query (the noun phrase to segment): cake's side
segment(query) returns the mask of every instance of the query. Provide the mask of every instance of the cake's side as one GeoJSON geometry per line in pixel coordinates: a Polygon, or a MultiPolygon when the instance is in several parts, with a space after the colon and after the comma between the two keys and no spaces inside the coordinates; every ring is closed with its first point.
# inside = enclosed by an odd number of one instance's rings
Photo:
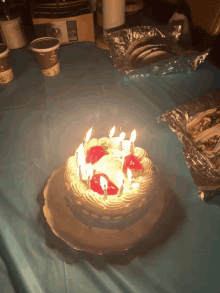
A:
{"type": "MultiPolygon", "coordinates": [[[[153,203],[155,185],[157,185],[157,172],[152,162],[147,156],[146,152],[140,148],[134,148],[134,154],[140,161],[143,166],[144,170],[143,172],[136,172],[134,180],[134,189],[130,190],[130,183],[124,174],[124,189],[123,194],[119,197],[117,194],[113,196],[107,196],[107,199],[90,189],[89,188],[85,181],[80,180],[77,171],[77,164],[75,156],[70,157],[66,163],[66,192],[65,196],[66,204],[72,212],[75,217],[91,227],[99,227],[105,229],[117,229],[122,230],[136,222],[143,217],[153,203]]],[[[92,139],[88,144],[85,153],[91,146],[101,145],[106,151],[108,155],[104,156],[95,164],[93,166],[97,173],[105,173],[117,187],[119,187],[116,176],[117,170],[122,169],[124,157],[130,152],[122,152],[118,150],[118,144],[107,138],[100,139],[92,139]]]]}
{"type": "MultiPolygon", "coordinates": [[[[147,213],[154,203],[153,199],[155,194],[158,179],[155,175],[155,179],[152,183],[151,193],[147,192],[145,196],[146,199],[141,206],[130,211],[126,213],[114,215],[112,214],[106,215],[101,211],[98,213],[91,212],[82,207],[77,203],[70,199],[72,196],[72,191],[67,190],[64,196],[67,206],[75,217],[83,223],[91,227],[95,227],[104,229],[108,229],[112,230],[117,229],[121,231],[130,226],[134,224],[139,220],[143,218],[146,213],[147,213]]],[[[156,169],[155,174],[156,176],[156,169]]]]}
{"type": "Polygon", "coordinates": [[[92,227],[92,228],[84,224],[75,217],[66,205],[65,199],[66,189],[64,181],[65,163],[60,168],[55,171],[50,178],[47,186],[44,191],[45,205],[43,208],[44,214],[50,227],[54,234],[60,238],[73,248],[79,250],[83,250],[97,254],[103,254],[122,251],[130,248],[137,244],[141,240],[151,236],[150,235],[160,219],[162,215],[164,207],[164,201],[162,192],[160,190],[160,179],[154,193],[154,197],[151,205],[148,211],[143,218],[139,220],[133,225],[121,231],[117,229],[111,230],[92,227]]]}

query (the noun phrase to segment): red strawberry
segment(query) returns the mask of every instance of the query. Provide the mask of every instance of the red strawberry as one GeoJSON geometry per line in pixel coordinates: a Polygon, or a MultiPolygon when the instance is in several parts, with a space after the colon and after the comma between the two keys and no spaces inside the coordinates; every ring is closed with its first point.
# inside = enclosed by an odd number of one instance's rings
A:
{"type": "Polygon", "coordinates": [[[127,167],[128,168],[135,171],[140,170],[144,171],[144,169],[141,163],[140,162],[141,159],[139,159],[133,155],[129,155],[125,157],[123,168],[123,171],[126,175],[127,171],[127,167]]]}
{"type": "Polygon", "coordinates": [[[95,147],[91,147],[87,152],[86,162],[87,164],[90,163],[94,164],[98,161],[105,155],[106,155],[105,151],[104,150],[101,146],[93,146],[95,147]]]}
{"type": "Polygon", "coordinates": [[[100,194],[100,195],[104,195],[104,192],[101,186],[100,181],[100,177],[102,176],[107,180],[108,186],[107,191],[107,195],[114,195],[118,193],[118,187],[113,184],[109,179],[107,175],[103,174],[97,174],[93,176],[91,182],[91,189],[96,192],[100,194]]]}

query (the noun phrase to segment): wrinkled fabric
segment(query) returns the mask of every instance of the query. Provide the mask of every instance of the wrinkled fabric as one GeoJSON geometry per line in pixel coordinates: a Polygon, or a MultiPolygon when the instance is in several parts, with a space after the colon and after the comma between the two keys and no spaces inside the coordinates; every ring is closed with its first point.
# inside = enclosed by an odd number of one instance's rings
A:
{"type": "Polygon", "coordinates": [[[207,91],[211,91],[218,87],[220,72],[206,61],[194,72],[160,76],[151,75],[146,79],[142,77],[131,80],[115,70],[108,51],[101,50],[95,44],[83,43],[60,47],[61,73],[54,77],[43,77],[34,55],[26,49],[10,51],[10,59],[15,77],[11,84],[0,86],[0,144],[1,148],[0,165],[0,246],[0,292],[81,293],[87,292],[138,293],[209,292],[218,293],[220,289],[218,277],[220,258],[219,250],[220,218],[219,201],[214,201],[208,205],[199,200],[197,190],[184,159],[182,145],[176,136],[165,123],[158,124],[157,117],[166,111],[207,91]],[[81,143],[85,132],[93,126],[95,137],[107,136],[108,130],[114,125],[126,133],[136,128],[137,134],[136,145],[145,149],[157,167],[163,180],[166,203],[166,212],[161,223],[152,233],[152,242],[145,244],[144,253],[130,256],[124,262],[118,257],[89,259],[76,251],[72,251],[74,262],[70,264],[59,250],[50,248],[46,244],[47,232],[40,223],[41,208],[39,199],[48,178],[67,158],[75,152],[75,148],[81,143]]]}

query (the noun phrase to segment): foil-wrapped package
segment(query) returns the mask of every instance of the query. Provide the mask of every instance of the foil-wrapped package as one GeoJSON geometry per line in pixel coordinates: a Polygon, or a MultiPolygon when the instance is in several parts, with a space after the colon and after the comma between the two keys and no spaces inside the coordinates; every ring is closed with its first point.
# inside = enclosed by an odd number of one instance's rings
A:
{"type": "Polygon", "coordinates": [[[174,109],[166,112],[166,113],[159,117],[159,121],[162,120],[166,121],[172,131],[176,132],[180,141],[183,143],[183,151],[186,162],[189,168],[195,184],[199,187],[198,191],[201,199],[205,201],[210,199],[218,193],[217,190],[220,190],[220,89],[218,89],[213,92],[205,94],[204,96],[193,99],[188,103],[180,105],[174,109]]]}
{"type": "Polygon", "coordinates": [[[126,74],[131,78],[141,76],[145,76],[151,73],[161,75],[170,73],[187,72],[194,70],[203,62],[209,53],[209,49],[202,53],[190,50],[185,50],[178,45],[178,41],[181,35],[182,27],[181,25],[169,25],[165,26],[160,26],[156,27],[148,26],[140,26],[119,30],[108,34],[107,39],[110,51],[110,55],[114,63],[114,67],[118,69],[123,75],[126,74]]]}

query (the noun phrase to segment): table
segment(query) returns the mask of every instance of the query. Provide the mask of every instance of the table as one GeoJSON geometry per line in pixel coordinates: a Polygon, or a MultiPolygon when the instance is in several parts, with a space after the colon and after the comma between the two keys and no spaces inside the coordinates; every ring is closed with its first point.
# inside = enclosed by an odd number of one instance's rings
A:
{"type": "Polygon", "coordinates": [[[207,91],[212,91],[218,87],[220,72],[206,61],[194,72],[160,76],[153,75],[132,79],[123,76],[114,68],[108,52],[100,49],[93,43],[79,43],[61,47],[61,73],[54,77],[46,77],[42,75],[34,56],[27,48],[10,52],[10,57],[14,72],[15,78],[11,84],[0,87],[0,139],[1,143],[0,170],[0,197],[1,207],[0,212],[1,226],[0,291],[9,293],[14,292],[55,293],[108,292],[118,293],[127,292],[171,293],[220,292],[219,273],[220,255],[219,251],[220,227],[220,201],[218,196],[207,204],[200,200],[188,168],[184,160],[182,146],[177,137],[164,122],[158,123],[157,117],[166,111],[207,91]],[[121,263],[116,259],[89,259],[75,252],[75,263],[67,263],[59,250],[50,248],[46,245],[44,228],[39,224],[40,207],[39,196],[52,172],[60,166],[75,150],[82,141],[84,133],[93,126],[95,131],[94,137],[106,136],[109,128],[114,125],[121,127],[121,131],[128,132],[135,128],[138,134],[136,144],[146,150],[159,170],[164,183],[164,191],[170,201],[165,219],[155,232],[155,241],[145,249],[144,253],[132,258],[125,263],[121,263]]]}

